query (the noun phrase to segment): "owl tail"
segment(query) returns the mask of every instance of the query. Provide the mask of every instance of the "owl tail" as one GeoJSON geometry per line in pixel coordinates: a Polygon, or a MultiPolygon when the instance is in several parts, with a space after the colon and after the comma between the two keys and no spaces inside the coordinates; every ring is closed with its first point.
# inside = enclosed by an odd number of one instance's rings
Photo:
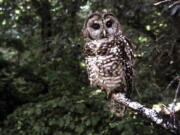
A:
{"type": "Polygon", "coordinates": [[[117,117],[123,117],[125,115],[126,107],[123,105],[117,102],[112,98],[111,97],[110,109],[113,114],[114,112],[117,117]]]}

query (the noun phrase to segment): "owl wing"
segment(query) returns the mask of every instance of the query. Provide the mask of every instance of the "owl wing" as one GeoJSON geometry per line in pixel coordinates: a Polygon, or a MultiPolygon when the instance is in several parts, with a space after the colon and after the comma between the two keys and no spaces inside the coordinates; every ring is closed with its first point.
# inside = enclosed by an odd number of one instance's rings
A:
{"type": "MultiPolygon", "coordinates": [[[[132,84],[133,68],[134,62],[133,47],[130,41],[125,36],[121,35],[119,37],[118,35],[117,43],[119,47],[120,51],[119,55],[122,60],[122,67],[124,71],[124,77],[122,78],[125,78],[124,87],[125,94],[128,98],[130,96],[132,89],[132,84]]],[[[112,97],[111,100],[111,112],[115,113],[117,117],[123,117],[125,113],[126,109],[126,108],[123,104],[117,103],[112,97]]]]}
{"type": "Polygon", "coordinates": [[[125,76],[127,88],[127,94],[125,95],[130,96],[130,94],[132,90],[132,83],[133,71],[134,59],[133,50],[133,46],[132,44],[127,37],[123,36],[122,35],[123,40],[123,44],[124,48],[123,49],[123,53],[124,53],[122,57],[123,57],[124,63],[123,61],[124,67],[125,76]]]}
{"type": "Polygon", "coordinates": [[[134,64],[134,55],[133,51],[134,53],[134,49],[133,45],[128,38],[124,36],[125,42],[126,43],[125,50],[128,55],[129,59],[129,65],[130,63],[132,68],[134,64]]]}

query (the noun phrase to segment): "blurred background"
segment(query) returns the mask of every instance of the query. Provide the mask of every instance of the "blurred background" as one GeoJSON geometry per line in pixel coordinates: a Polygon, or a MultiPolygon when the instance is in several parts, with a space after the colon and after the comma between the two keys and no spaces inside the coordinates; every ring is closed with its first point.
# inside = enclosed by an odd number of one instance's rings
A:
{"type": "Polygon", "coordinates": [[[151,108],[155,105],[163,104],[167,105],[173,101],[174,96],[177,85],[176,80],[168,90],[166,88],[170,81],[180,74],[180,5],[174,5],[170,7],[168,3],[162,4],[157,6],[153,5],[157,0],[56,0],[0,0],[0,134],[3,135],[121,135],[169,135],[170,133],[134,112],[129,109],[123,119],[118,118],[109,112],[106,95],[98,89],[90,87],[87,77],[83,55],[83,42],[82,31],[83,23],[88,14],[95,11],[101,11],[105,10],[113,12],[118,18],[122,25],[124,34],[134,43],[136,60],[132,99],[137,101],[151,108]]]}

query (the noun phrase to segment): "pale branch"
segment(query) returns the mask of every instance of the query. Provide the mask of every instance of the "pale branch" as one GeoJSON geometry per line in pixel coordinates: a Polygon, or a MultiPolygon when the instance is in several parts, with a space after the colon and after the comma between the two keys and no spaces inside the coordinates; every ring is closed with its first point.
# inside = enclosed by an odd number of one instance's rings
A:
{"type": "Polygon", "coordinates": [[[160,1],[153,4],[156,6],[161,5],[161,4],[165,4],[171,2],[171,0],[162,0],[164,1],[160,1]]]}
{"type": "Polygon", "coordinates": [[[137,112],[150,120],[155,123],[162,126],[164,128],[175,134],[180,134],[180,121],[177,121],[175,124],[171,118],[167,118],[160,114],[155,111],[155,110],[148,108],[141,104],[137,102],[133,101],[130,99],[124,96],[124,94],[118,93],[117,94],[113,94],[112,97],[115,101],[126,106],[131,109],[137,112]]]}
{"type": "Polygon", "coordinates": [[[169,4],[168,8],[171,8],[177,5],[180,5],[180,0],[175,1],[173,0],[162,0],[164,1],[160,1],[153,4],[156,6],[157,6],[165,4],[169,4]]]}
{"type": "Polygon", "coordinates": [[[174,4],[169,5],[169,8],[171,8],[177,5],[180,5],[180,0],[173,3],[174,4]]]}

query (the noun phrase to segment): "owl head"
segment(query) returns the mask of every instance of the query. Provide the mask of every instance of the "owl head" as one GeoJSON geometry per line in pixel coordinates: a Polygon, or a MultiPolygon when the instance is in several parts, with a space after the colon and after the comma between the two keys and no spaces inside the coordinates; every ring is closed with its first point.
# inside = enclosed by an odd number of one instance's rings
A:
{"type": "Polygon", "coordinates": [[[91,14],[87,17],[87,18],[84,24],[83,33],[85,40],[99,40],[105,38],[109,38],[113,36],[118,33],[121,33],[120,24],[118,20],[113,14],[109,13],[102,13],[96,12],[91,14]]]}

